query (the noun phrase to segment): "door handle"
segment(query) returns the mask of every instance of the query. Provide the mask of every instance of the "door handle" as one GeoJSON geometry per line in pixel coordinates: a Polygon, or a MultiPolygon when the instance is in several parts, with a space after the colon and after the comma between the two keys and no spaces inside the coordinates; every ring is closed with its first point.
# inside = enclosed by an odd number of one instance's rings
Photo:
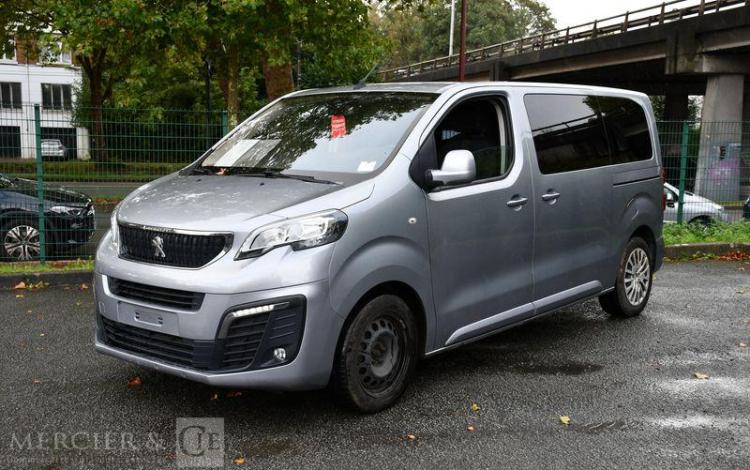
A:
{"type": "Polygon", "coordinates": [[[514,198],[508,201],[506,204],[509,208],[519,209],[528,202],[528,199],[524,197],[518,196],[514,196],[514,198]]]}
{"type": "Polygon", "coordinates": [[[556,192],[549,192],[547,193],[542,195],[541,197],[543,201],[548,202],[556,201],[560,196],[560,193],[556,192]]]}

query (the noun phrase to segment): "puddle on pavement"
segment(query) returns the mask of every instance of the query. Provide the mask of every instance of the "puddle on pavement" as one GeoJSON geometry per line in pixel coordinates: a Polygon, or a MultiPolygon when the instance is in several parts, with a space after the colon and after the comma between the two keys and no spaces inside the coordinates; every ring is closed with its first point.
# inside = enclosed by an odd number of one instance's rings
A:
{"type": "Polygon", "coordinates": [[[570,362],[559,364],[554,364],[527,362],[525,363],[513,364],[509,366],[509,370],[516,373],[527,374],[558,375],[580,375],[595,372],[604,369],[602,365],[590,363],[578,362],[570,362]]]}

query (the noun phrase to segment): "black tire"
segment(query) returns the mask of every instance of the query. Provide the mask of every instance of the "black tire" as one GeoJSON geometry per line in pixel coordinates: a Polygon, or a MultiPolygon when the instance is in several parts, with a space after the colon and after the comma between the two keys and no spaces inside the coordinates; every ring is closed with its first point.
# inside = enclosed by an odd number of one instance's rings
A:
{"type": "MultiPolygon", "coordinates": [[[[619,262],[617,276],[614,290],[599,297],[600,306],[608,313],[623,317],[631,317],[639,315],[647,305],[653,283],[653,253],[646,241],[639,237],[634,237],[627,244],[619,262]],[[648,274],[637,275],[637,280],[631,280],[636,276],[627,272],[631,255],[634,259],[642,259],[643,253],[645,253],[648,274]],[[626,277],[631,278],[626,284],[626,277]],[[647,286],[642,285],[647,281],[647,286]],[[630,289],[630,285],[635,286],[630,289]]],[[[636,268],[635,273],[639,272],[636,268]]]]}
{"type": "Polygon", "coordinates": [[[338,397],[345,405],[366,413],[376,413],[394,404],[403,393],[414,371],[418,358],[418,328],[412,311],[402,299],[394,295],[381,295],[371,300],[359,310],[344,332],[335,361],[332,385],[338,397]]]}
{"type": "Polygon", "coordinates": [[[39,256],[38,222],[33,217],[23,216],[11,216],[0,222],[0,259],[7,261],[30,261],[37,260],[39,256]],[[28,233],[29,228],[37,232],[37,236],[30,239],[29,242],[36,242],[36,249],[25,247],[11,248],[12,239],[16,239],[20,235],[22,237],[28,233]]]}

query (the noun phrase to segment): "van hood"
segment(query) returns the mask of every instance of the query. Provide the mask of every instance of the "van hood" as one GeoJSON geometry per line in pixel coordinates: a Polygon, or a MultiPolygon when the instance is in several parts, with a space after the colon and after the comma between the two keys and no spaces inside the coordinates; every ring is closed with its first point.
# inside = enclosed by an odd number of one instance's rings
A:
{"type": "MultiPolygon", "coordinates": [[[[337,207],[321,207],[317,210],[340,208],[357,202],[369,196],[369,192],[350,191],[358,185],[351,186],[314,183],[290,179],[240,176],[217,176],[173,174],[145,185],[133,192],[122,203],[118,212],[118,219],[123,222],[179,229],[215,231],[235,231],[247,227],[246,221],[264,215],[272,214],[276,211],[334,193],[341,193],[342,197],[336,197],[337,207]]],[[[330,198],[323,198],[328,203],[330,198]]]]}

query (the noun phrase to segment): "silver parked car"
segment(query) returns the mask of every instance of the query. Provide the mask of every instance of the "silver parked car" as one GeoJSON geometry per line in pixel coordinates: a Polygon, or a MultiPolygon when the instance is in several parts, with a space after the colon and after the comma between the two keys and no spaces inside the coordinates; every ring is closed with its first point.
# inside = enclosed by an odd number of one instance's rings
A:
{"type": "Polygon", "coordinates": [[[363,411],[374,412],[393,404],[404,390],[417,361],[555,311],[578,301],[598,297],[603,308],[614,315],[637,316],[649,301],[653,272],[661,267],[663,198],[659,146],[649,99],[641,93],[593,87],[489,82],[388,84],[304,91],[287,95],[257,112],[184,170],[152,182],[131,193],[112,214],[112,228],[98,247],[95,276],[97,330],[95,348],[100,352],[153,369],[212,385],[264,389],[317,389],[331,384],[343,401],[363,411]]]}
{"type": "MultiPolygon", "coordinates": [[[[695,223],[708,224],[716,222],[724,222],[728,220],[724,207],[706,198],[697,195],[689,191],[685,191],[683,199],[683,221],[689,223],[695,223]]],[[[664,222],[669,223],[677,223],[679,189],[666,182],[664,184],[664,192],[667,203],[664,213],[664,222]]]]}
{"type": "Polygon", "coordinates": [[[59,139],[41,139],[41,149],[42,157],[46,158],[67,159],[68,155],[68,150],[59,139]]]}

